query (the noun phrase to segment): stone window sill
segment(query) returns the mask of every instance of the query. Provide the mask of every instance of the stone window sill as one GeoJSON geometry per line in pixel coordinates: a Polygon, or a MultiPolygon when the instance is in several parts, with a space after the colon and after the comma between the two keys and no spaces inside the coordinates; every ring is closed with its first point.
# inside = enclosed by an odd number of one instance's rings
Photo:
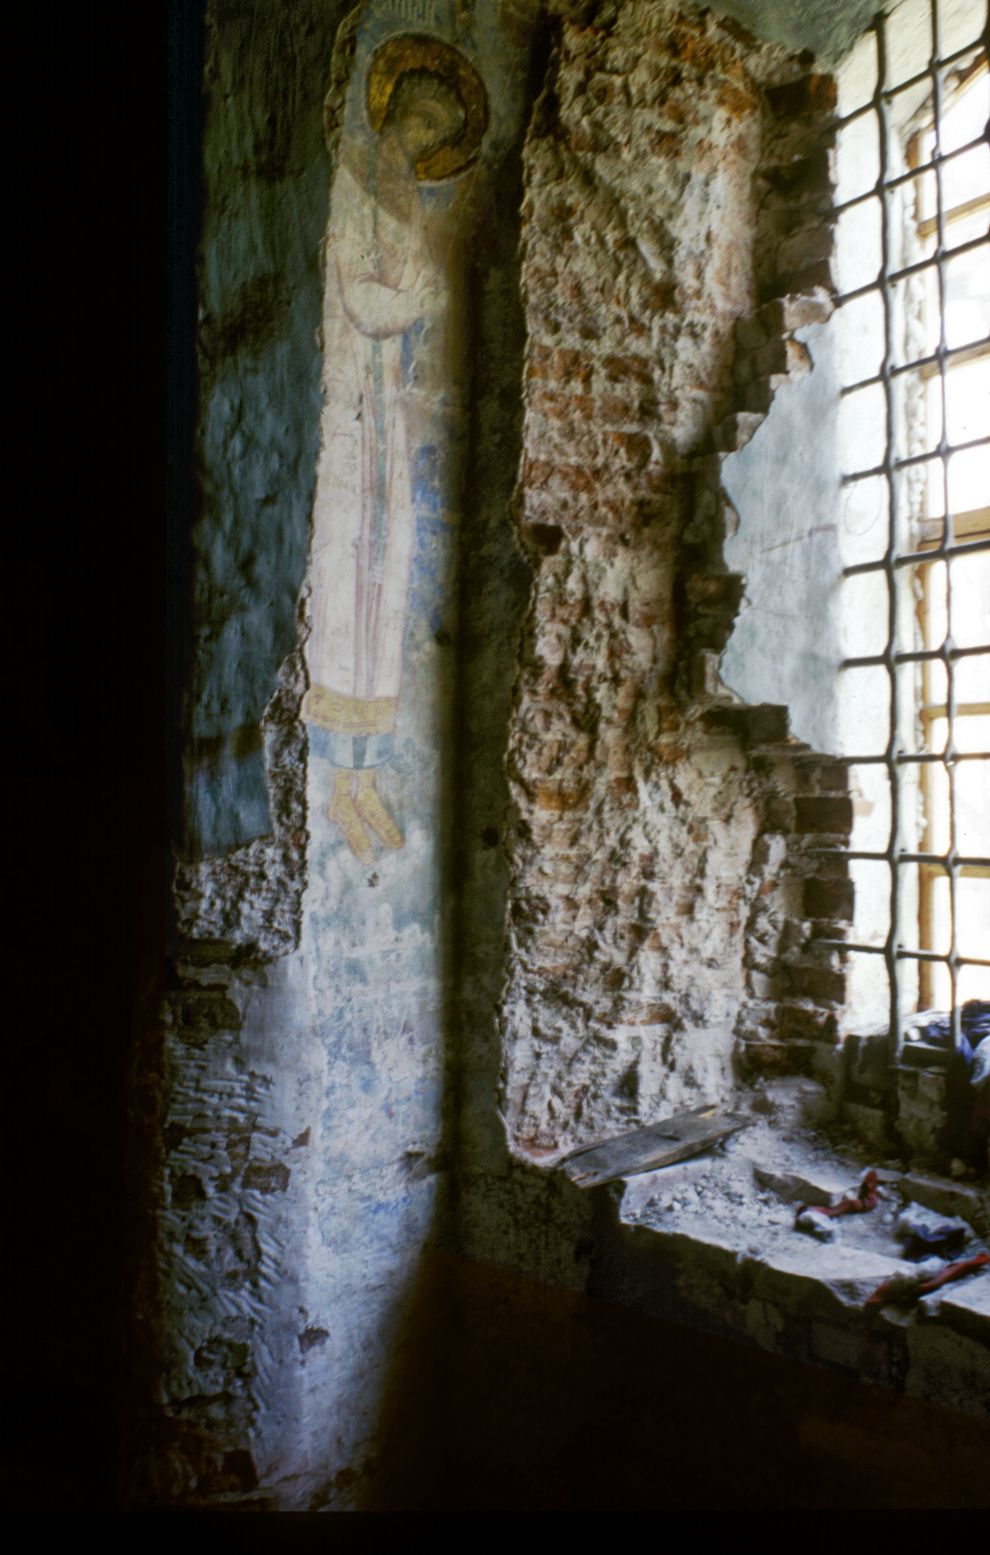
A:
{"type": "MultiPolygon", "coordinates": [[[[772,1111],[714,1152],[680,1164],[625,1178],[597,1191],[611,1197],[611,1242],[601,1256],[595,1292],[804,1361],[825,1365],[955,1409],[990,1417],[990,1269],[973,1273],[913,1302],[864,1307],[867,1297],[893,1275],[913,1268],[894,1237],[894,1222],[910,1200],[969,1221],[976,1237],[958,1257],[990,1249],[990,1194],[985,1185],[961,1183],[858,1156],[808,1128],[782,1126],[772,1111]],[[880,1202],[873,1212],[834,1220],[835,1240],[823,1243],[794,1227],[799,1205],[827,1203],[855,1188],[870,1165],[880,1170],[880,1202]]],[[[770,1086],[786,1101],[789,1081],[770,1086]]]]}

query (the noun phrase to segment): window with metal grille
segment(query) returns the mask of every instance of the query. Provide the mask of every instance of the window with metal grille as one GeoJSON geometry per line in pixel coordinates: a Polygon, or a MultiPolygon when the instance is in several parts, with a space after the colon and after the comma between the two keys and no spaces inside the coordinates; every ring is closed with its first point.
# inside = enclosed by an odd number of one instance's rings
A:
{"type": "Polygon", "coordinates": [[[841,740],[849,765],[856,820],[846,855],[856,891],[856,918],[847,949],[852,1010],[861,1017],[887,1020],[898,1052],[907,1017],[930,1007],[950,1013],[953,1044],[958,1045],[966,1001],[990,998],[990,207],[986,9],[966,0],[906,0],[889,17],[879,16],[840,75],[836,249],[841,410],[844,659],[840,672],[841,740]]]}

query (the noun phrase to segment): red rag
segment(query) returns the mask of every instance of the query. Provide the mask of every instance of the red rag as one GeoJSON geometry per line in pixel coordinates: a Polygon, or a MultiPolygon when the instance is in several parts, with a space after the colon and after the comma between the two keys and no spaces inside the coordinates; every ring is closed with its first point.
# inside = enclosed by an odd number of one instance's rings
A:
{"type": "MultiPolygon", "coordinates": [[[[815,1211],[831,1218],[857,1213],[865,1213],[875,1208],[878,1201],[878,1179],[876,1171],[871,1169],[863,1176],[858,1197],[844,1199],[834,1206],[813,1206],[815,1211]]],[[[802,1206],[798,1212],[799,1216],[807,1206],[802,1206]]]]}
{"type": "Polygon", "coordinates": [[[959,1261],[949,1265],[932,1278],[917,1287],[917,1295],[926,1294],[979,1268],[990,1262],[990,1255],[984,1252],[976,1255],[971,1258],[959,1261]]]}
{"type": "MultiPolygon", "coordinates": [[[[890,1298],[899,1301],[911,1301],[984,1266],[990,1261],[990,1254],[980,1253],[971,1258],[948,1265],[932,1278],[916,1286],[911,1291],[902,1291],[890,1298]]],[[[897,1287],[900,1282],[898,1276],[884,1282],[864,1301],[864,1307],[868,1307],[881,1305],[887,1300],[891,1286],[897,1287]]]]}

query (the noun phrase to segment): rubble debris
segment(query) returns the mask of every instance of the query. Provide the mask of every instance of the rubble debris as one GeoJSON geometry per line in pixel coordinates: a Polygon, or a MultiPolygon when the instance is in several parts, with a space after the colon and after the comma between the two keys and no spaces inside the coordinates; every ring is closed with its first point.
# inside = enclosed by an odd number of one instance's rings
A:
{"type": "Polygon", "coordinates": [[[990,1314],[990,1265],[970,1260],[990,1247],[990,1193],[983,1181],[964,1183],[909,1168],[900,1158],[859,1159],[834,1132],[807,1130],[787,1139],[775,1119],[754,1109],[749,1127],[728,1139],[724,1148],[627,1179],[621,1199],[621,1223],[657,1235],[658,1270],[673,1271],[676,1297],[770,1350],[846,1367],[879,1384],[910,1376],[906,1391],[920,1391],[920,1378],[933,1380],[955,1407],[985,1415],[986,1397],[973,1387],[973,1377],[985,1377],[990,1314]],[[912,1203],[934,1211],[937,1219],[959,1219],[972,1228],[974,1238],[956,1254],[925,1247],[917,1260],[908,1259],[894,1229],[901,1213],[912,1203]],[[876,1173],[877,1204],[872,1212],[829,1217],[813,1208],[860,1197],[868,1169],[876,1173]],[[798,1213],[809,1216],[809,1224],[794,1226],[798,1213]]]}
{"type": "Polygon", "coordinates": [[[913,1202],[944,1216],[961,1218],[971,1225],[978,1236],[990,1239],[990,1193],[977,1182],[972,1185],[951,1181],[919,1171],[911,1171],[901,1175],[896,1185],[906,1202],[913,1202]]]}
{"type": "Polygon", "coordinates": [[[776,1200],[798,1206],[797,1213],[806,1206],[825,1202],[832,1203],[841,1196],[844,1180],[837,1173],[816,1169],[814,1173],[775,1169],[753,1162],[753,1178],[759,1186],[768,1190],[776,1200]]]}
{"type": "Polygon", "coordinates": [[[895,1238],[904,1243],[907,1256],[917,1256],[924,1252],[950,1252],[961,1247],[974,1235],[972,1226],[959,1217],[939,1214],[912,1201],[899,1215],[894,1230],[895,1238]]]}
{"type": "Polygon", "coordinates": [[[819,1240],[827,1242],[834,1241],[838,1234],[838,1229],[825,1212],[817,1208],[806,1208],[799,1211],[795,1223],[796,1229],[806,1232],[819,1240]]]}

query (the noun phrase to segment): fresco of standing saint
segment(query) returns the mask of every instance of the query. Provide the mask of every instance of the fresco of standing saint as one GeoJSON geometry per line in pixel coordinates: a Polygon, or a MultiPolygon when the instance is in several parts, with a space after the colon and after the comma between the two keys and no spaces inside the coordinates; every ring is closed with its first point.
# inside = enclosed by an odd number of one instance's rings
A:
{"type": "Polygon", "coordinates": [[[454,178],[477,159],[487,121],[487,101],[480,78],[460,51],[441,40],[421,34],[388,39],[373,56],[367,74],[367,116],[371,134],[346,136],[332,192],[324,308],[325,393],[312,551],[312,630],[306,647],[310,682],[303,709],[314,753],[328,758],[334,770],[327,812],[356,857],[368,865],[374,859],[374,842],[396,850],[405,840],[377,789],[376,771],[392,757],[416,526],[410,472],[413,461],[411,399],[417,356],[428,350],[448,297],[442,259],[428,221],[422,186],[454,178]]]}

